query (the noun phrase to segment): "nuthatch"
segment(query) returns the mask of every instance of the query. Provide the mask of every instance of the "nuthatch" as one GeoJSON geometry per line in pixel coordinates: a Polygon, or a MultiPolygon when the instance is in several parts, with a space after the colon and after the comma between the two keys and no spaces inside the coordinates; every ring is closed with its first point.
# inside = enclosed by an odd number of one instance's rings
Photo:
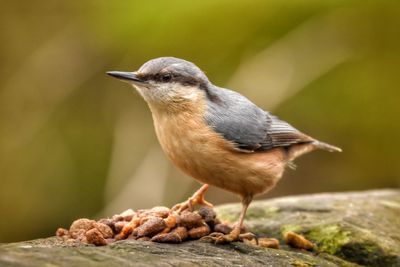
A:
{"type": "Polygon", "coordinates": [[[196,204],[211,205],[204,200],[204,194],[210,184],[240,195],[242,201],[242,209],[239,220],[231,233],[211,236],[212,240],[219,244],[238,240],[246,211],[254,196],[271,190],[281,178],[286,166],[302,154],[318,149],[341,152],[340,148],[321,142],[301,132],[286,122],[261,109],[239,93],[213,85],[199,68],[191,62],[171,57],[164,57],[147,61],[137,72],[127,72],[111,71],[106,73],[133,85],[149,105],[153,117],[156,133],[163,150],[171,161],[184,172],[204,184],[189,200],[174,207],[178,211],[189,209],[196,204]]]}

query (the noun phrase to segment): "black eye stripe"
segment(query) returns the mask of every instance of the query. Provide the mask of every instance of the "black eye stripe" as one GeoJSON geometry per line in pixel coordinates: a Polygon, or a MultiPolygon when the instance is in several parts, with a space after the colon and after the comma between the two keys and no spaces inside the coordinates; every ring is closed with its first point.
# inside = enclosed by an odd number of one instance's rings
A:
{"type": "Polygon", "coordinates": [[[202,81],[196,77],[183,75],[177,73],[169,72],[164,72],[166,73],[146,74],[142,74],[140,78],[146,81],[152,81],[164,83],[170,82],[174,82],[179,83],[185,86],[194,86],[198,85],[200,86],[202,85],[202,81]]]}
{"type": "Polygon", "coordinates": [[[166,73],[162,74],[162,81],[167,82],[171,80],[172,79],[172,75],[169,73],[166,73]]]}

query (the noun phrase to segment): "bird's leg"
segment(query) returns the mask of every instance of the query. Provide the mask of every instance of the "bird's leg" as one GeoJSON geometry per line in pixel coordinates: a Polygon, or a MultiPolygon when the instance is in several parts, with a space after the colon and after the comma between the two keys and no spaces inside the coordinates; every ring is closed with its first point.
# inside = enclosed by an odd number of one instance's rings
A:
{"type": "Polygon", "coordinates": [[[196,205],[204,205],[209,207],[213,207],[213,205],[205,200],[204,197],[205,192],[208,190],[209,186],[208,184],[204,184],[201,188],[196,191],[188,200],[181,203],[175,205],[172,209],[173,211],[177,211],[179,213],[185,210],[193,211],[193,207],[196,205]]]}
{"type": "Polygon", "coordinates": [[[206,241],[210,241],[215,243],[218,244],[228,243],[239,240],[244,239],[249,239],[250,235],[253,237],[255,237],[254,235],[250,233],[240,234],[242,228],[245,215],[248,207],[252,200],[253,196],[247,196],[242,199],[242,208],[238,222],[230,233],[225,235],[221,233],[212,233],[211,235],[203,237],[202,240],[206,241]]]}

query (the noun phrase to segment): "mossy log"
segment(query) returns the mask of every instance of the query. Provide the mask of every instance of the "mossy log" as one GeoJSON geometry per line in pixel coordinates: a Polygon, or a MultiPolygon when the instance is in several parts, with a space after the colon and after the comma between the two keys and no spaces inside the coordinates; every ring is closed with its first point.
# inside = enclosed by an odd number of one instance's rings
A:
{"type": "MultiPolygon", "coordinates": [[[[55,237],[30,241],[6,244],[0,244],[0,266],[299,266],[400,266],[400,190],[378,190],[374,191],[343,193],[333,193],[280,198],[252,203],[247,215],[246,222],[247,229],[259,235],[278,238],[282,243],[281,249],[265,249],[237,242],[227,245],[215,245],[198,241],[192,241],[179,244],[161,244],[142,241],[128,240],[121,241],[102,247],[77,244],[67,246],[59,239],[55,237]],[[288,230],[301,234],[316,244],[314,252],[294,249],[284,245],[283,236],[288,230]]],[[[219,218],[232,222],[237,219],[240,209],[240,204],[231,204],[216,207],[219,218]]]]}

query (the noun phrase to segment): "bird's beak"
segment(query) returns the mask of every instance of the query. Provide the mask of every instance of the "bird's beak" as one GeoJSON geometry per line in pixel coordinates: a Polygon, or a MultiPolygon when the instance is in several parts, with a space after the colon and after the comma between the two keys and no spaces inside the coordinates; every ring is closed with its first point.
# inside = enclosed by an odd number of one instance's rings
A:
{"type": "Polygon", "coordinates": [[[112,71],[108,71],[107,74],[122,81],[130,83],[144,83],[144,81],[140,79],[136,73],[134,72],[130,72],[112,71]]]}

